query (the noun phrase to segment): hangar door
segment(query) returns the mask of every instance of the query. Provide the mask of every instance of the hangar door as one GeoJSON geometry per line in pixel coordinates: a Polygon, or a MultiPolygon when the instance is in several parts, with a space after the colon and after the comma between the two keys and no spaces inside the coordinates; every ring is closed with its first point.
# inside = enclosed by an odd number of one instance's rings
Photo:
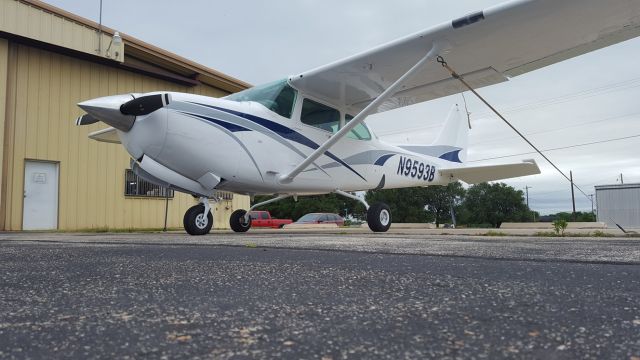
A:
{"type": "Polygon", "coordinates": [[[57,229],[58,217],[58,164],[50,162],[30,161],[25,161],[24,190],[23,223],[23,230],[46,230],[57,229]]]}

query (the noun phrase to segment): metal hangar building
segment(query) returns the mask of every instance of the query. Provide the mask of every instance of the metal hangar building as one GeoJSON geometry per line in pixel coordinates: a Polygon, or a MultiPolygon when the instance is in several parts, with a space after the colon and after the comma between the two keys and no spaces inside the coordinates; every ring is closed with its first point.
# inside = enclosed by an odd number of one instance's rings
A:
{"type": "MultiPolygon", "coordinates": [[[[196,203],[190,195],[169,191],[139,179],[129,168],[129,156],[122,146],[89,140],[87,134],[108,127],[101,123],[79,127],[73,122],[83,112],[75,104],[84,100],[121,93],[140,93],[162,90],[185,92],[217,97],[242,90],[251,85],[121,33],[117,36],[115,31],[91,21],[36,0],[0,0],[0,157],[2,161],[0,191],[0,230],[22,230],[51,229],[70,230],[162,228],[167,217],[167,226],[173,228],[182,227],[183,212],[196,203]]],[[[228,216],[235,209],[249,207],[249,197],[220,192],[224,200],[214,205],[214,228],[228,228],[228,216]]]]}
{"type": "Polygon", "coordinates": [[[615,228],[617,223],[626,229],[640,229],[640,184],[616,184],[614,185],[607,185],[595,186],[596,193],[597,213],[597,220],[606,223],[608,227],[615,228]]]}

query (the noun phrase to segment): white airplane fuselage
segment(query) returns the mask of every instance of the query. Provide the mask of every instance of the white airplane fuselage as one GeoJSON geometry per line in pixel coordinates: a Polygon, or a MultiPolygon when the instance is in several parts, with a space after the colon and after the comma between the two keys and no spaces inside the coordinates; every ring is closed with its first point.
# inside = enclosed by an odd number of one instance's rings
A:
{"type": "Polygon", "coordinates": [[[155,171],[154,176],[191,194],[208,195],[217,189],[244,194],[322,194],[337,190],[348,191],[448,184],[448,179],[442,179],[438,171],[443,165],[450,168],[460,164],[457,154],[458,148],[437,146],[414,147],[411,151],[384,142],[373,136],[368,141],[345,137],[290,183],[280,182],[280,176],[287,173],[329,138],[333,133],[316,127],[304,124],[299,119],[299,102],[295,105],[291,119],[279,115],[256,102],[241,102],[182,93],[169,93],[171,100],[168,105],[145,116],[138,116],[130,131],[117,131],[121,141],[133,159],[139,160],[143,170],[152,161],[155,171]],[[168,169],[167,174],[176,173],[192,181],[182,185],[157,169],[162,167],[168,169]],[[202,187],[188,188],[192,183],[206,184],[202,187]],[[433,157],[415,151],[434,153],[433,157]],[[216,189],[210,189],[213,183],[216,189]]]}

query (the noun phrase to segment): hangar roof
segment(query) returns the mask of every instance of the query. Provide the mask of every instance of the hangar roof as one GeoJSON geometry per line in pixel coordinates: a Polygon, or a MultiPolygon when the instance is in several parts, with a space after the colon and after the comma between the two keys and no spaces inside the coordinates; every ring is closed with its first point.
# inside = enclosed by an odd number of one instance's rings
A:
{"type": "Polygon", "coordinates": [[[195,86],[202,83],[231,92],[235,92],[248,88],[250,84],[217,71],[118,31],[123,41],[123,45],[106,50],[116,30],[101,25],[90,20],[37,0],[0,0],[0,22],[0,36],[71,55],[143,73],[187,85],[195,86]]]}

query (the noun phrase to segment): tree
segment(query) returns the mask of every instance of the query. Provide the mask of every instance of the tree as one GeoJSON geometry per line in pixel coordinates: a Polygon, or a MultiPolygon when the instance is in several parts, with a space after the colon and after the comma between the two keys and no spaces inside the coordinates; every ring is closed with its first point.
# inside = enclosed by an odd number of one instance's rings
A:
{"type": "Polygon", "coordinates": [[[451,217],[451,211],[452,207],[458,207],[461,203],[465,195],[465,190],[460,182],[454,182],[456,183],[451,183],[446,186],[430,186],[425,189],[425,198],[428,209],[434,216],[436,225],[438,228],[440,224],[449,220],[454,221],[451,217]]]}
{"type": "Polygon", "coordinates": [[[473,186],[468,189],[463,203],[464,211],[463,210],[465,223],[481,224],[491,224],[494,228],[499,228],[504,221],[521,221],[529,216],[530,212],[525,203],[523,192],[503,183],[487,184],[489,183],[482,183],[473,186]]]}
{"type": "MultiPolygon", "coordinates": [[[[580,222],[596,222],[596,215],[591,212],[576,212],[576,217],[575,221],[580,222]]],[[[571,212],[560,212],[556,214],[551,214],[547,216],[551,221],[559,219],[564,220],[569,222],[573,221],[573,216],[571,212]]]]}
{"type": "MultiPolygon", "coordinates": [[[[359,202],[336,194],[326,194],[328,195],[308,196],[299,197],[297,202],[292,198],[285,199],[274,203],[269,204],[257,210],[268,210],[274,218],[284,218],[296,220],[307,213],[320,212],[336,213],[344,217],[345,215],[345,209],[350,214],[359,219],[364,219],[365,210],[363,205],[359,202]]],[[[255,204],[272,198],[272,196],[256,196],[252,203],[255,204]]]]}

